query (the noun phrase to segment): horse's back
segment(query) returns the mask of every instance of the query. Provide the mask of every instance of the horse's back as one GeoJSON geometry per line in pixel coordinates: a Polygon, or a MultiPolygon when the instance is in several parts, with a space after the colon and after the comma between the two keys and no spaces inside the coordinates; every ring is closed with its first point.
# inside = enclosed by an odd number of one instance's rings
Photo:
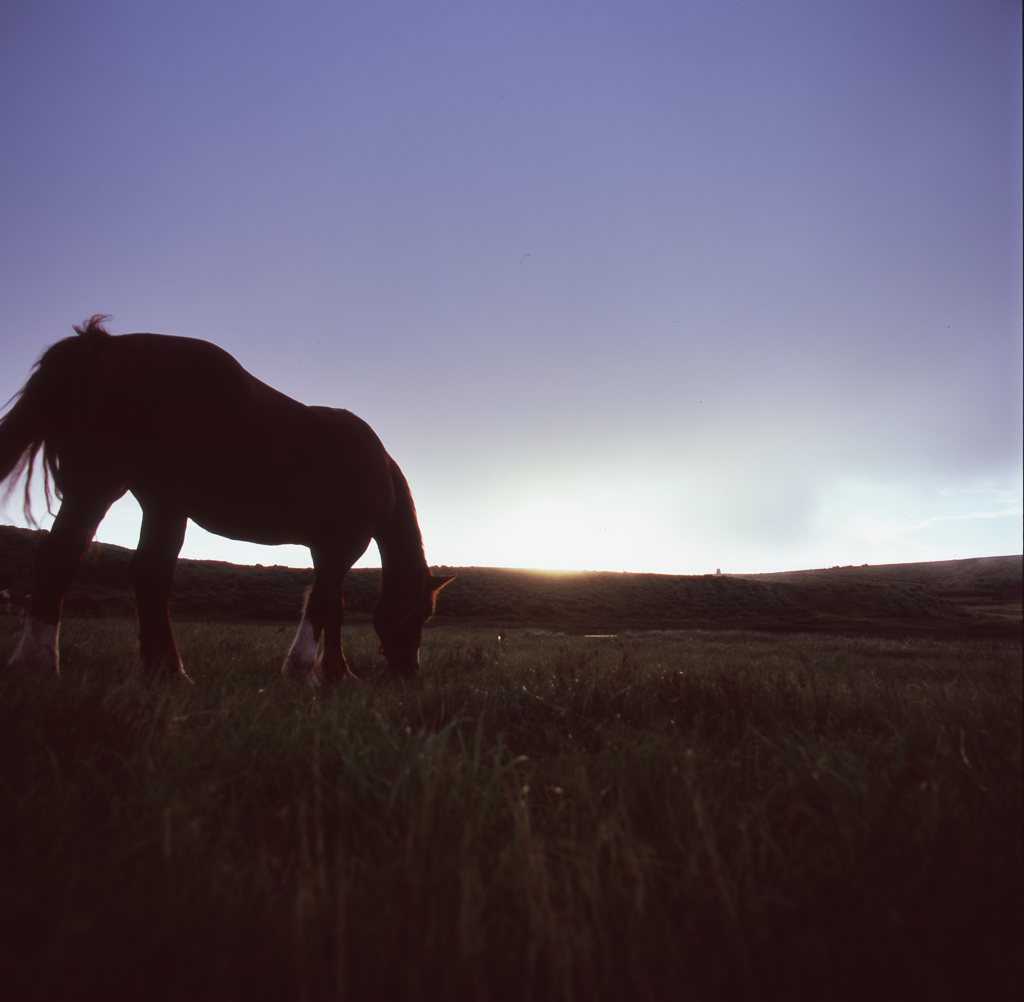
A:
{"type": "Polygon", "coordinates": [[[248,373],[232,355],[212,343],[192,338],[140,333],[110,337],[93,369],[80,428],[80,456],[93,468],[105,469],[141,499],[151,498],[183,508],[199,524],[222,535],[264,542],[308,542],[330,525],[357,523],[371,529],[394,505],[386,451],[370,427],[350,412],[301,404],[248,373]]]}
{"type": "Polygon", "coordinates": [[[232,355],[212,343],[198,339],[145,333],[111,336],[96,364],[90,389],[91,406],[101,415],[106,411],[133,408],[140,418],[160,419],[169,413],[188,422],[223,413],[237,412],[250,406],[260,387],[276,396],[284,397],[248,373],[232,355]]]}

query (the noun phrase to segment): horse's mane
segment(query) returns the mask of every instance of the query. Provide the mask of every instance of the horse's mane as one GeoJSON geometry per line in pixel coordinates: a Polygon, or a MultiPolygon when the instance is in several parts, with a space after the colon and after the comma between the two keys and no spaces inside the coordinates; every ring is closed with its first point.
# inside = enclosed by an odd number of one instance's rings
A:
{"type": "Polygon", "coordinates": [[[107,321],[111,319],[111,315],[101,314],[94,314],[84,324],[72,326],[75,333],[81,336],[108,335],[109,333],[103,325],[107,321]]]}
{"type": "MultiPolygon", "coordinates": [[[[407,480],[396,462],[389,457],[389,466],[395,493],[395,511],[390,530],[377,536],[378,547],[387,548],[396,544],[403,554],[411,551],[419,563],[426,567],[421,531],[419,527],[415,504],[407,480]]],[[[382,552],[382,560],[386,556],[382,552]]]]}

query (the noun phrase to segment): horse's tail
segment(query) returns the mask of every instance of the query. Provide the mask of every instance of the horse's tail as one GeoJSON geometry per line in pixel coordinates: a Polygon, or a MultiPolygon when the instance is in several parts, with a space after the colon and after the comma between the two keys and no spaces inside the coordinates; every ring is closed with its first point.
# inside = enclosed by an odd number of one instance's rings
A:
{"type": "Polygon", "coordinates": [[[73,420],[84,384],[91,373],[97,352],[110,336],[103,326],[106,316],[94,315],[84,325],[75,325],[76,336],[66,338],[51,346],[38,361],[27,382],[8,403],[10,409],[0,421],[0,484],[6,483],[3,499],[7,500],[23,473],[25,477],[23,509],[27,522],[35,524],[31,508],[30,484],[37,456],[42,450],[45,494],[48,510],[52,507],[51,478],[57,486],[59,496],[59,458],[52,437],[73,420]]]}

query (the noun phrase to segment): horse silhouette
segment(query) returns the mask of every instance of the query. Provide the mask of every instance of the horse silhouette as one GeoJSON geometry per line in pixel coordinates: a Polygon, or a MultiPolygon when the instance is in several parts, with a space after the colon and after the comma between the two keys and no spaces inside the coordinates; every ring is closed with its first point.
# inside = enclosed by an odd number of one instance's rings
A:
{"type": "Polygon", "coordinates": [[[185,677],[167,613],[174,569],[189,518],[215,534],[263,544],[296,543],[310,547],[315,579],[281,672],[287,677],[313,686],[351,675],[342,647],[342,588],[345,575],[374,538],[382,561],[382,591],[372,619],[389,670],[407,676],[417,672],[423,623],[434,613],[438,591],[452,579],[430,574],[407,479],[369,426],[347,410],[303,405],[251,376],[229,353],[203,340],[147,333],[111,336],[103,326],[106,316],[97,315],[44,353],[0,424],[0,482],[8,480],[8,494],[25,472],[24,512],[31,521],[29,489],[33,465],[41,451],[47,504],[51,505],[50,478],[61,501],[53,526],[37,550],[34,584],[23,633],[9,666],[59,672],[58,638],[63,599],[98,526],[111,504],[130,490],[142,508],[141,536],[130,567],[138,614],[140,656],[144,669],[155,676],[185,677]]]}

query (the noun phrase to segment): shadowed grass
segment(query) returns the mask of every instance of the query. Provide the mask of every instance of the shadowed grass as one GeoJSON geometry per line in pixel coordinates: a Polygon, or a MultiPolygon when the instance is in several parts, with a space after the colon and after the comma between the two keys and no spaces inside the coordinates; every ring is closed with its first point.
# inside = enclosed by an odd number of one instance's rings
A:
{"type": "MultiPolygon", "coordinates": [[[[350,684],[315,699],[276,675],[291,632],[274,626],[182,625],[178,632],[193,686],[164,690],[134,677],[130,622],[71,620],[65,627],[62,680],[0,677],[0,979],[20,997],[77,997],[310,998],[378,997],[512,999],[865,997],[1011,997],[1020,984],[1021,746],[1020,645],[715,634],[649,634],[594,640],[525,631],[500,641],[485,631],[429,632],[421,682],[350,684]]],[[[347,642],[355,671],[371,676],[377,661],[372,633],[355,630],[347,642]]],[[[0,659],[13,647],[13,630],[5,625],[0,659]]]]}

